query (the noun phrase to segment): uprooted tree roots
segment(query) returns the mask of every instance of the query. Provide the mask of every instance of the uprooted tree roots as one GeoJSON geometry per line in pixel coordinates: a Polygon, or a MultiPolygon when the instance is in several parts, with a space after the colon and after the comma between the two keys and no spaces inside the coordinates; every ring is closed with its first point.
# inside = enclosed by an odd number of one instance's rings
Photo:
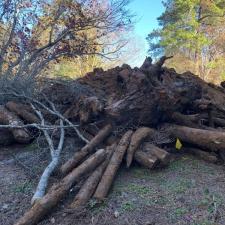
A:
{"type": "Polygon", "coordinates": [[[70,83],[58,82],[53,82],[41,91],[45,94],[37,100],[29,97],[13,93],[14,100],[0,107],[0,131],[12,144],[12,141],[27,143],[35,138],[35,132],[40,131],[44,134],[49,145],[54,166],[47,174],[50,175],[58,165],[57,171],[61,180],[44,194],[48,178],[44,176],[45,184],[40,196],[34,199],[32,208],[26,212],[24,216],[16,222],[16,225],[30,225],[38,223],[69,191],[78,182],[83,180],[83,184],[72,202],[68,207],[77,207],[85,205],[91,197],[101,200],[106,198],[116,174],[125,158],[126,166],[130,167],[134,161],[147,168],[152,169],[168,165],[171,157],[170,149],[175,147],[175,140],[182,142],[184,151],[189,152],[205,160],[216,163],[225,159],[225,128],[225,90],[221,87],[207,83],[191,73],[178,74],[172,69],[162,67],[167,58],[163,57],[155,64],[151,64],[151,59],[147,58],[142,67],[132,69],[127,65],[108,70],[96,69],[84,77],[70,83]],[[74,153],[73,157],[68,160],[65,164],[58,166],[60,152],[63,144],[65,130],[65,136],[77,134],[84,143],[84,147],[74,153]],[[59,141],[56,149],[53,144],[52,137],[59,141]],[[48,135],[51,130],[53,135],[48,135]]]}

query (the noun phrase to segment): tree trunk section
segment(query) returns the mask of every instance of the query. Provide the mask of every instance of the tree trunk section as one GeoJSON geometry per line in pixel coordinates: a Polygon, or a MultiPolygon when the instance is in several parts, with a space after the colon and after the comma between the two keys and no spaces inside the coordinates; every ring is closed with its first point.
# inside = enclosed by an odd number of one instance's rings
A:
{"type": "Polygon", "coordinates": [[[25,124],[13,113],[7,110],[4,106],[0,106],[0,123],[5,125],[9,125],[12,126],[12,127],[8,129],[11,131],[15,139],[18,143],[30,143],[28,142],[32,139],[31,138],[28,132],[25,128],[13,128],[14,125],[15,126],[20,126],[25,124]]]}
{"type": "Polygon", "coordinates": [[[143,151],[149,152],[156,156],[160,161],[163,165],[167,165],[169,163],[170,159],[170,154],[166,151],[150,143],[145,143],[143,146],[143,151]]]}
{"type": "Polygon", "coordinates": [[[149,152],[144,152],[140,150],[139,150],[135,152],[134,158],[136,162],[137,162],[144,167],[149,168],[147,169],[152,169],[156,167],[157,164],[158,166],[159,161],[157,157],[151,153],[149,152]]]}
{"type": "Polygon", "coordinates": [[[171,116],[172,120],[179,124],[180,125],[182,125],[194,128],[199,128],[199,125],[197,123],[193,121],[195,119],[197,121],[199,117],[200,120],[200,116],[198,115],[185,115],[178,112],[174,112],[171,116]]]}
{"type": "Polygon", "coordinates": [[[138,129],[134,132],[134,133],[131,138],[131,141],[129,147],[127,151],[126,159],[127,167],[129,168],[132,162],[133,158],[133,156],[135,152],[138,148],[142,141],[147,137],[154,132],[153,129],[146,127],[142,127],[138,129]]]}
{"type": "Polygon", "coordinates": [[[107,159],[99,166],[96,169],[89,177],[82,186],[79,192],[78,193],[70,206],[72,208],[74,208],[85,205],[91,197],[95,191],[98,184],[108,164],[114,150],[115,146],[116,145],[111,145],[113,146],[108,147],[106,151],[107,151],[107,159]]]}
{"type": "Polygon", "coordinates": [[[79,151],[75,153],[73,157],[64,164],[61,167],[59,172],[61,176],[64,176],[77,166],[79,162],[85,158],[88,154],[95,150],[96,147],[103,142],[104,139],[111,133],[112,129],[112,125],[110,124],[107,125],[99,131],[99,133],[87,144],[79,151]]]}
{"type": "Polygon", "coordinates": [[[219,162],[219,160],[217,156],[208,152],[206,152],[196,148],[195,148],[186,147],[182,149],[187,153],[191,154],[197,157],[198,158],[211,163],[215,163],[219,162]]]}
{"type": "Polygon", "coordinates": [[[17,102],[9,101],[11,102],[7,102],[6,107],[9,111],[16,113],[16,115],[17,115],[29,123],[35,123],[39,124],[40,122],[39,118],[33,113],[30,112],[27,108],[27,107],[20,103],[15,103],[17,102]]]}
{"type": "Polygon", "coordinates": [[[99,200],[103,200],[107,195],[110,188],[113,182],[113,181],[118,169],[119,169],[121,163],[124,155],[130,143],[131,136],[133,132],[130,130],[124,134],[114,152],[106,169],[98,186],[95,192],[94,197],[99,200]]]}
{"type": "Polygon", "coordinates": [[[182,141],[193,144],[200,147],[204,149],[208,149],[212,151],[219,151],[217,150],[224,151],[225,149],[225,132],[218,131],[214,130],[213,131],[209,130],[205,130],[192,128],[181,126],[169,124],[167,130],[173,137],[178,138],[182,141]]]}

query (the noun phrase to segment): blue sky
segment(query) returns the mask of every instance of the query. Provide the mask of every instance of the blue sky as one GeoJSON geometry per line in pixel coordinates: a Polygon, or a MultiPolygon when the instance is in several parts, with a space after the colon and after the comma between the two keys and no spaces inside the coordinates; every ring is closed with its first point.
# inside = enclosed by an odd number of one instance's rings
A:
{"type": "MultiPolygon", "coordinates": [[[[144,60],[147,54],[148,46],[146,39],[147,35],[154,29],[158,27],[157,17],[161,15],[164,10],[161,0],[133,0],[130,5],[129,9],[137,15],[137,22],[135,25],[135,35],[139,36],[140,40],[145,44],[143,44],[144,48],[142,54],[135,64],[138,66],[140,66],[144,60]]],[[[136,65],[132,65],[135,66],[137,66],[136,65]]]]}

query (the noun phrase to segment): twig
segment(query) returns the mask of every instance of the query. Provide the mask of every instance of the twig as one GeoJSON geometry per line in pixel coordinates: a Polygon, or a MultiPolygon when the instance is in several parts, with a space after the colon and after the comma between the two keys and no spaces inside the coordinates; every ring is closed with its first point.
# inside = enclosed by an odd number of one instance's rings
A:
{"type": "MultiPolygon", "coordinates": [[[[32,124],[20,125],[4,125],[0,124],[0,128],[33,128],[31,127],[39,129],[40,130],[54,130],[62,127],[59,125],[44,125],[33,123],[32,124]]],[[[69,128],[78,127],[81,125],[67,125],[65,126],[64,124],[63,128],[69,128]]]]}

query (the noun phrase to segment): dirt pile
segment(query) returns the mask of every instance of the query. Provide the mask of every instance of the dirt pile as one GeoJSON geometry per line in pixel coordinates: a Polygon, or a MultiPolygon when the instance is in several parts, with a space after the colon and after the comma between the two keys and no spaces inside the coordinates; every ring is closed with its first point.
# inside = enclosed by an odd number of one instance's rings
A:
{"type": "MultiPolygon", "coordinates": [[[[86,204],[91,197],[101,201],[106,198],[121,163],[125,160],[128,168],[135,161],[145,167],[151,169],[168,165],[171,155],[171,149],[181,148],[211,162],[217,162],[225,160],[225,134],[224,130],[225,124],[225,92],[223,88],[206,83],[191,73],[177,74],[174,70],[162,67],[167,57],[162,57],[157,63],[152,64],[151,59],[147,58],[141,67],[132,69],[129,65],[125,65],[108,70],[96,69],[84,77],[69,83],[54,83],[48,86],[43,91],[56,106],[65,119],[79,125],[79,131],[86,141],[84,147],[75,153],[73,157],[59,168],[60,181],[51,188],[43,198],[36,202],[32,207],[16,224],[18,225],[35,224],[53,208],[69,191],[78,181],[85,180],[70,207],[74,208],[86,204]]],[[[38,123],[38,119],[30,106],[17,101],[8,103],[0,108],[0,123],[13,126],[3,134],[20,143],[29,143],[35,136],[35,131],[31,131],[29,124],[38,123]]],[[[59,125],[59,118],[50,115],[42,108],[43,114],[49,119],[47,124],[59,125]]],[[[75,135],[69,127],[66,135],[75,135]]],[[[57,128],[54,134],[57,139],[57,128]]]]}

